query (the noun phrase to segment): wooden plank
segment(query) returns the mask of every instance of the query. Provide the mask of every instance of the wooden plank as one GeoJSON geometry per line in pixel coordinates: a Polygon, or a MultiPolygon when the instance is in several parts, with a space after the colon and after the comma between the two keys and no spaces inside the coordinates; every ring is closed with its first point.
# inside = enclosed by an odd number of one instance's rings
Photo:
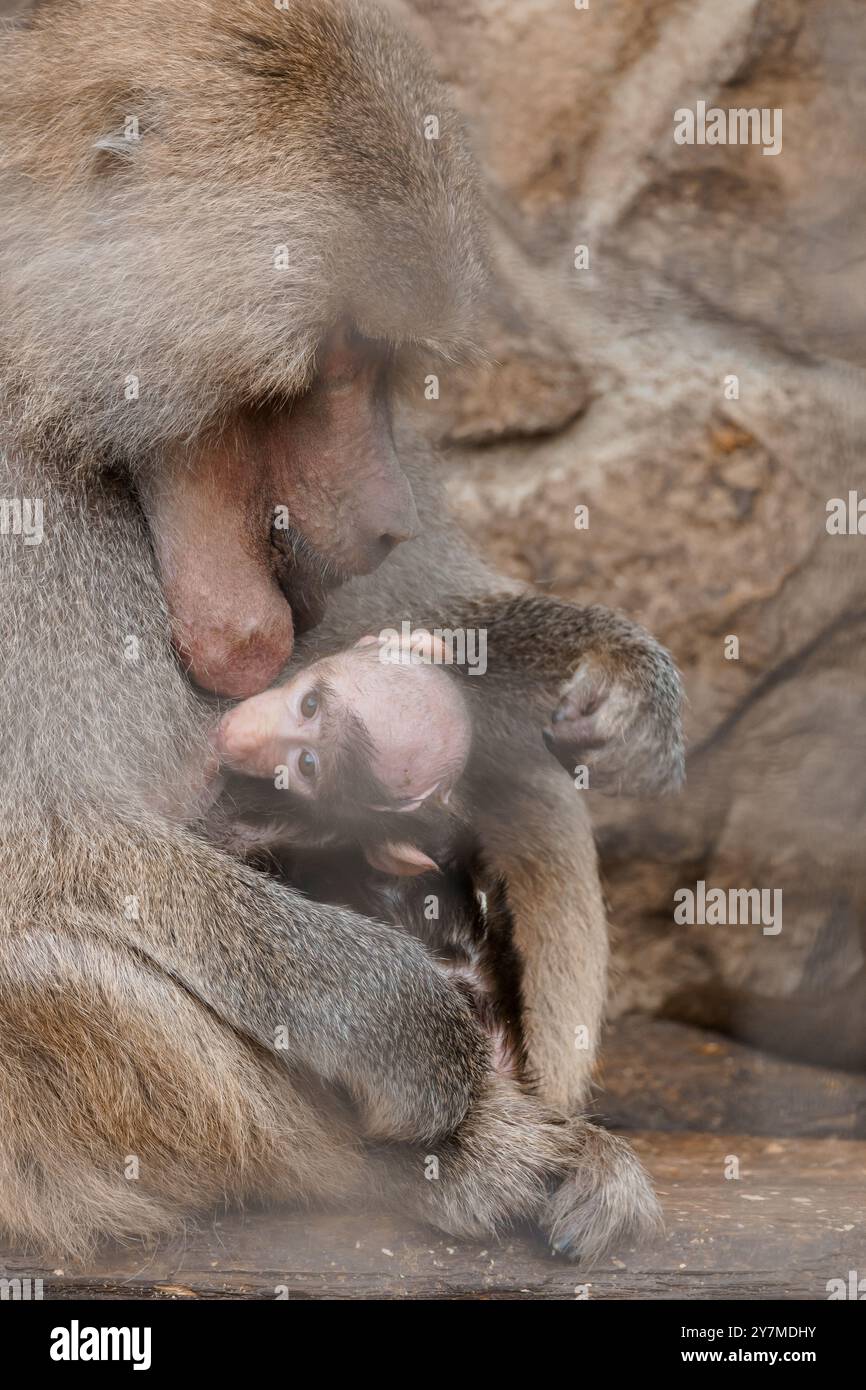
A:
{"type": "Polygon", "coordinates": [[[604,1042],[597,1109],[611,1127],[626,1130],[689,1130],[789,1136],[832,1136],[866,1139],[866,1076],[777,1058],[715,1034],[676,1023],[634,1015],[610,1025],[604,1042]]]}
{"type": "Polygon", "coordinates": [[[112,1247],[84,1268],[62,1267],[0,1249],[0,1265],[7,1275],[42,1277],[45,1298],[274,1299],[281,1285],[291,1299],[574,1300],[588,1284],[588,1297],[605,1299],[734,1298],[825,1299],[827,1279],[847,1277],[850,1268],[866,1272],[864,1196],[866,1189],[866,1142],[672,1133],[638,1135],[636,1143],[655,1178],[665,1207],[667,1232],[657,1245],[645,1251],[626,1250],[600,1268],[587,1274],[548,1253],[532,1232],[482,1242],[453,1240],[376,1213],[301,1214],[284,1210],[235,1216],[204,1225],[155,1250],[112,1247]],[[740,1179],[725,1178],[726,1157],[738,1158],[740,1179]]]}

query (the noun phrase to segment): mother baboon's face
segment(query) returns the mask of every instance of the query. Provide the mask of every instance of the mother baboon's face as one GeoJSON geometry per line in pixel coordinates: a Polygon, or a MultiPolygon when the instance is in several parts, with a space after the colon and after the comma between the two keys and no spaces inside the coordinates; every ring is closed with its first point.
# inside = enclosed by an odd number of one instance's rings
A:
{"type": "Polygon", "coordinates": [[[241,409],[224,424],[173,450],[138,480],[180,655],[196,682],[226,696],[247,696],[268,686],[291,656],[295,632],[318,622],[328,590],[346,578],[375,570],[395,546],[415,536],[418,521],[410,485],[398,462],[391,431],[388,389],[388,355],[382,347],[340,326],[323,343],[313,382],[287,405],[241,409]]]}
{"type": "Polygon", "coordinates": [[[395,373],[415,354],[410,376],[419,392],[439,353],[453,356],[467,341],[483,271],[473,177],[456,118],[412,45],[397,38],[372,5],[345,0],[290,0],[283,9],[257,0],[111,0],[71,7],[50,2],[38,8],[33,28],[8,39],[0,66],[1,191],[12,212],[0,242],[0,353],[12,414],[23,439],[43,441],[74,470],[111,466],[128,472],[147,516],[179,653],[197,682],[223,695],[246,696],[268,685],[291,653],[295,626],[315,621],[328,586],[373,568],[416,529],[414,502],[392,442],[390,404],[395,373]]]}

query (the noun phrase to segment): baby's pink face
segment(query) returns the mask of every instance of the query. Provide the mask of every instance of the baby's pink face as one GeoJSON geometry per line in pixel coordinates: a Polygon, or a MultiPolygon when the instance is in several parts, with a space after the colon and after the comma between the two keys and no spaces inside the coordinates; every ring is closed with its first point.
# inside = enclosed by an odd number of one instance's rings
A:
{"type": "Polygon", "coordinates": [[[367,642],[307,667],[286,684],[247,700],[226,715],[217,729],[216,746],[223,761],[244,774],[270,778],[281,768],[289,789],[315,799],[323,787],[339,793],[341,748],[354,738],[358,747],[366,740],[370,748],[369,769],[384,791],[405,810],[413,810],[432,797],[447,798],[462,773],[469,753],[471,725],[456,678],[440,667],[417,662],[404,666],[381,661],[377,643],[367,642]]]}

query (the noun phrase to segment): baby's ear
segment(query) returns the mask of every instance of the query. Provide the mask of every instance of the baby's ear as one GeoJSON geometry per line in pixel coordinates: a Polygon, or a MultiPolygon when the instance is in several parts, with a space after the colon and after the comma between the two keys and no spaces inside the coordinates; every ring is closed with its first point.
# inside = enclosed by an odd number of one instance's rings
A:
{"type": "Polygon", "coordinates": [[[449,664],[449,655],[441,637],[425,629],[414,629],[407,645],[412,656],[428,664],[442,665],[449,664]]]}
{"type": "Polygon", "coordinates": [[[371,645],[380,643],[379,637],[372,635],[365,635],[355,643],[355,647],[366,647],[371,645]]]}
{"type": "Polygon", "coordinates": [[[439,867],[435,862],[416,847],[406,842],[386,842],[377,846],[368,846],[365,851],[366,860],[374,868],[385,874],[401,877],[410,877],[429,872],[440,872],[439,867]]]}

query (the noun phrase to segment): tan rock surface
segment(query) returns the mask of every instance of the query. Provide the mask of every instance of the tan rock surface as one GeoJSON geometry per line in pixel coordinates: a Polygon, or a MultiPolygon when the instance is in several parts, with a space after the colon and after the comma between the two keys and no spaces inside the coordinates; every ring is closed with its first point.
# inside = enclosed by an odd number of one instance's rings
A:
{"type": "Polygon", "coordinates": [[[826,501],[866,483],[863,450],[866,433],[866,178],[866,10],[854,0],[656,0],[577,10],[559,0],[416,0],[411,16],[459,94],[486,171],[498,277],[490,337],[502,366],[469,379],[443,378],[441,401],[428,405],[428,428],[456,440],[449,481],[457,512],[498,565],[572,599],[610,602],[644,621],[672,648],[687,675],[691,751],[687,794],[663,806],[595,801],[618,944],[614,1009],[657,1007],[676,985],[716,977],[771,993],[831,989],[858,968],[866,892],[861,846],[866,770],[866,688],[863,651],[866,538],[827,535],[826,501]],[[754,926],[674,926],[672,892],[701,878],[714,886],[783,889],[783,931],[770,937],[754,926]],[[673,112],[700,100],[711,106],[782,108],[782,152],[770,158],[753,145],[676,145],[673,112]],[[589,530],[574,530],[574,508],[589,506],[589,530]],[[725,660],[724,638],[739,638],[739,660],[725,660]],[[578,244],[589,247],[589,269],[573,268],[578,244]],[[740,380],[738,400],[725,385],[732,373],[740,380]]]}

